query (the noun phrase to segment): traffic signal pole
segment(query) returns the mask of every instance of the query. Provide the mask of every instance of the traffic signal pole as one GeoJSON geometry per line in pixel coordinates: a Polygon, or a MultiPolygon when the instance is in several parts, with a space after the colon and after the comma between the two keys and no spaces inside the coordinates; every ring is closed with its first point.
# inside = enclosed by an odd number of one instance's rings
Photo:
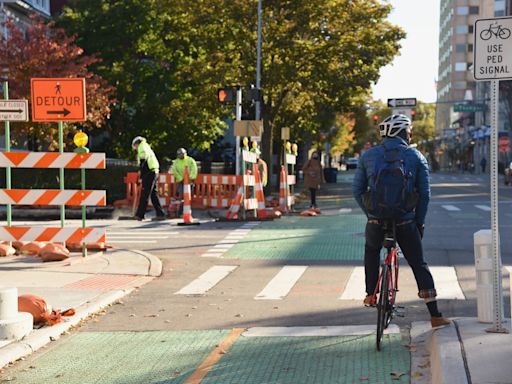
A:
{"type": "MultiPolygon", "coordinates": [[[[258,19],[257,42],[257,63],[256,68],[257,72],[256,77],[256,87],[258,90],[261,89],[261,55],[262,33],[262,0],[258,0],[258,19]]],[[[261,103],[259,99],[255,105],[255,120],[260,120],[261,112],[261,103]]]]}
{"type": "MultiPolygon", "coordinates": [[[[236,96],[235,120],[240,121],[242,118],[242,90],[239,86],[237,89],[236,96]]],[[[239,175],[241,174],[241,156],[240,137],[235,135],[236,139],[236,154],[235,158],[236,164],[236,174],[239,175]]]]}

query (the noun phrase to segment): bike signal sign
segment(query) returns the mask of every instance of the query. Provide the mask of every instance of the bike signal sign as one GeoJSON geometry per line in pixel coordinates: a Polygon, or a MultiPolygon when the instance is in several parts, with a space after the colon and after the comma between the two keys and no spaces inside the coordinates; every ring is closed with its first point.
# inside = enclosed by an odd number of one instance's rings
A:
{"type": "Polygon", "coordinates": [[[474,59],[473,72],[475,80],[489,80],[512,79],[512,17],[503,17],[505,18],[482,19],[476,20],[474,28],[474,59]]]}
{"type": "Polygon", "coordinates": [[[31,78],[31,85],[32,121],[37,122],[86,121],[86,115],[85,78],[31,78]]]}

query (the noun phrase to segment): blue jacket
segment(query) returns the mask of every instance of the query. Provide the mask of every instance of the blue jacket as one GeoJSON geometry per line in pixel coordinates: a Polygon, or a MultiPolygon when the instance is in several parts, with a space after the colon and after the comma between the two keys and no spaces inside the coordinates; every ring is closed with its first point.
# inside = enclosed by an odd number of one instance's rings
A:
{"type": "Polygon", "coordinates": [[[376,147],[370,149],[363,154],[360,158],[352,186],[353,195],[358,204],[369,218],[375,218],[367,212],[362,200],[362,195],[368,190],[369,182],[376,158],[384,155],[384,149],[383,144],[385,143],[388,148],[397,148],[402,147],[405,151],[406,163],[415,180],[415,189],[419,196],[415,211],[409,213],[404,216],[404,220],[409,220],[413,219],[420,225],[424,224],[430,198],[430,187],[428,163],[424,156],[416,149],[409,147],[407,143],[400,137],[384,138],[383,143],[376,147]]]}

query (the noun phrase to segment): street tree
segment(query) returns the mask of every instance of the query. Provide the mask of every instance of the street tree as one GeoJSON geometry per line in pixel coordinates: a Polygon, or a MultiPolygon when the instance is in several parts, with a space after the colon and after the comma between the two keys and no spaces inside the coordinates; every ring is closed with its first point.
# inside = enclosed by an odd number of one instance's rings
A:
{"type": "MultiPolygon", "coordinates": [[[[8,80],[11,99],[30,99],[30,78],[61,77],[82,77],[86,79],[87,104],[87,121],[79,125],[90,130],[103,126],[110,115],[113,98],[113,87],[106,82],[102,77],[90,71],[89,67],[101,61],[94,56],[85,55],[82,48],[77,45],[74,37],[67,35],[63,29],[55,28],[54,23],[45,21],[35,17],[26,31],[21,30],[13,20],[6,21],[4,26],[8,32],[7,40],[3,33],[0,37],[0,71],[3,80],[8,80]]],[[[49,145],[51,149],[55,146],[57,137],[54,125],[35,123],[17,123],[17,128],[13,133],[13,144],[33,150],[49,145]]]]}

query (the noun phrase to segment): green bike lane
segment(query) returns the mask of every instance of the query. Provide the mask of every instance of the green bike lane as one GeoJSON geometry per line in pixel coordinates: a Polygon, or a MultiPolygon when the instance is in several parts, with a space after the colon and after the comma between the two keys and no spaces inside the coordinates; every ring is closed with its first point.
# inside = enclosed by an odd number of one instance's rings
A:
{"type": "MultiPolygon", "coordinates": [[[[29,384],[50,383],[226,383],[288,383],[292,384],[329,383],[410,383],[411,359],[408,334],[394,327],[394,331],[384,336],[384,352],[376,352],[372,323],[355,330],[349,326],[341,327],[319,325],[315,327],[277,327],[245,328],[243,319],[239,320],[240,332],[233,338],[233,329],[178,330],[169,324],[169,330],[152,330],[149,319],[147,329],[142,331],[96,331],[86,327],[52,344],[29,359],[0,374],[0,381],[29,384]]],[[[275,263],[297,263],[312,262],[332,264],[348,262],[354,264],[362,261],[364,217],[355,210],[349,211],[355,206],[352,201],[324,195],[319,204],[326,214],[309,218],[294,216],[260,224],[223,256],[228,261],[260,260],[275,263]]],[[[94,320],[101,324],[103,318],[99,317],[94,320]]],[[[203,323],[209,323],[206,315],[203,323]]]]}

